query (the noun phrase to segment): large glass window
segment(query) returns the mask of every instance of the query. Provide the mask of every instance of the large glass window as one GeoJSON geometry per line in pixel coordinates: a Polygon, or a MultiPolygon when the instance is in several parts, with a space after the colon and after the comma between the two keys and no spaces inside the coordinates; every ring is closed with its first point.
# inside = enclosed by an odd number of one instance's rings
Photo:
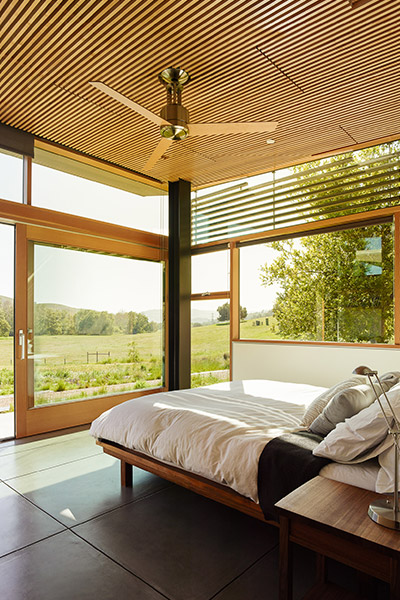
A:
{"type": "Polygon", "coordinates": [[[18,202],[23,202],[23,159],[20,155],[10,152],[4,150],[0,150],[0,199],[18,202]]]}
{"type": "Polygon", "coordinates": [[[197,387],[229,380],[229,373],[230,357],[229,353],[230,341],[229,301],[225,300],[203,300],[191,302],[191,318],[192,322],[191,333],[191,387],[197,387]]]}
{"type": "Polygon", "coordinates": [[[142,183],[86,165],[74,160],[56,155],[42,150],[36,150],[32,170],[32,204],[40,207],[146,231],[164,234],[168,234],[168,219],[167,196],[163,191],[142,183]]]}
{"type": "Polygon", "coordinates": [[[191,268],[192,274],[192,294],[204,293],[205,294],[215,292],[224,291],[229,289],[229,250],[223,250],[214,252],[192,256],[191,268]]]}
{"type": "Polygon", "coordinates": [[[393,227],[392,222],[314,235],[240,248],[240,301],[248,304],[247,320],[241,323],[240,338],[248,338],[373,343],[394,343],[393,286],[393,227]]]}
{"type": "Polygon", "coordinates": [[[229,250],[220,250],[192,256],[192,291],[191,316],[191,387],[196,387],[228,380],[230,363],[230,312],[228,296],[229,282],[229,250]]]}
{"type": "Polygon", "coordinates": [[[163,382],[163,267],[161,263],[108,255],[30,242],[29,258],[31,267],[29,291],[31,321],[28,332],[28,358],[31,362],[29,389],[35,406],[107,395],[160,386],[163,382]]]}

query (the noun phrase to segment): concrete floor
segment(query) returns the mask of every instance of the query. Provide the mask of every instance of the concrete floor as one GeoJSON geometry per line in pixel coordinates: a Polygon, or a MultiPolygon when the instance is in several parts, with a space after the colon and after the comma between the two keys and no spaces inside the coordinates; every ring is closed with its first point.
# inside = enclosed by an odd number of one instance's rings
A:
{"type": "MultiPolygon", "coordinates": [[[[277,529],[187,491],[139,469],[134,469],[134,484],[132,489],[121,489],[119,481],[119,462],[103,454],[84,428],[51,436],[42,436],[0,444],[0,599],[5,600],[79,600],[83,599],[192,600],[271,600],[278,599],[278,533],[277,529]]],[[[298,548],[295,555],[294,598],[299,599],[312,584],[314,577],[314,554],[298,548]]],[[[339,569],[339,579],[351,579],[353,574],[339,569]]]]}

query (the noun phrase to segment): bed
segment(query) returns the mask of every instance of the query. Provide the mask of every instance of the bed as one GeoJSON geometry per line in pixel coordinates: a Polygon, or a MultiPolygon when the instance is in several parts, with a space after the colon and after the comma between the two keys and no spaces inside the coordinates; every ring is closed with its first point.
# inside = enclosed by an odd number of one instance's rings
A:
{"type": "MultiPolygon", "coordinates": [[[[339,420],[333,427],[333,433],[341,432],[342,415],[349,416],[348,400],[343,412],[343,391],[350,389],[350,395],[362,388],[362,402],[351,400],[354,416],[374,404],[373,390],[369,387],[365,377],[355,376],[330,388],[311,385],[265,380],[251,380],[226,382],[195,389],[156,393],[129,400],[100,415],[92,424],[90,432],[105,452],[121,460],[121,484],[127,486],[132,485],[132,466],[136,466],[264,521],[268,520],[260,506],[258,494],[258,466],[261,454],[272,440],[306,430],[331,407],[326,413],[332,420],[332,411],[339,420]],[[331,409],[332,399],[339,397],[339,401],[331,409]]],[[[324,455],[330,434],[321,438],[322,456],[331,462],[321,469],[319,475],[375,491],[377,478],[382,469],[374,448],[390,449],[385,429],[377,442],[362,450],[362,459],[353,456],[348,460],[336,460],[324,455]]],[[[390,373],[384,380],[388,390],[396,388],[400,375],[390,373]]],[[[352,417],[342,420],[349,423],[352,417]]]]}

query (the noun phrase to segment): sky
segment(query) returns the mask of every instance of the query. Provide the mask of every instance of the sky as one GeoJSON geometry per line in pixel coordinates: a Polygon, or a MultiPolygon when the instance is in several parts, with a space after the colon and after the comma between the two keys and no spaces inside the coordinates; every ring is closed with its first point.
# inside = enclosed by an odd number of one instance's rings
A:
{"type": "MultiPolygon", "coordinates": [[[[162,272],[159,264],[125,258],[35,245],[35,301],[113,312],[133,310],[137,312],[161,308],[162,272]],[[140,285],[140,281],[146,281],[146,286],[140,285]]],[[[167,209],[165,199],[160,196],[140,196],[34,164],[32,200],[34,205],[98,219],[154,232],[167,232],[167,209]]],[[[262,264],[273,257],[273,251],[264,245],[242,248],[240,271],[241,276],[240,303],[250,312],[271,309],[277,289],[260,286],[259,270],[262,264]]],[[[229,290],[229,255],[228,250],[194,257],[192,264],[192,289],[193,293],[229,290]]],[[[22,202],[22,159],[0,153],[0,198],[22,202]]],[[[0,224],[0,295],[13,297],[14,242],[12,226],[0,224]]],[[[197,309],[215,310],[221,302],[217,300],[215,308],[210,302],[196,302],[197,309]]],[[[251,184],[259,184],[261,177],[252,178],[251,184]]]]}
{"type": "Polygon", "coordinates": [[[162,307],[162,266],[158,263],[72,250],[36,245],[34,259],[35,268],[34,277],[34,297],[36,303],[56,303],[78,308],[88,308],[93,310],[113,312],[125,312],[132,311],[139,312],[162,307]],[[140,282],[146,282],[145,286],[140,282]]]}
{"type": "Polygon", "coordinates": [[[12,298],[14,295],[14,227],[8,225],[0,224],[0,295],[6,296],[12,298]]]}

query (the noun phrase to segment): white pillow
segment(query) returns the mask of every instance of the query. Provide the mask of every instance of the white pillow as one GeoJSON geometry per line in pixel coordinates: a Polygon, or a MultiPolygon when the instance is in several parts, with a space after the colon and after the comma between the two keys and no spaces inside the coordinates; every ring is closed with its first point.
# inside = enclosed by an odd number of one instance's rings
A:
{"type": "MultiPolygon", "coordinates": [[[[395,450],[393,438],[390,434],[387,437],[388,445],[389,447],[379,454],[378,459],[380,467],[376,483],[376,491],[379,493],[393,493],[394,487],[394,472],[395,450]]],[[[400,395],[400,384],[396,384],[387,395],[398,418],[400,421],[400,400],[395,397],[400,395]]],[[[400,456],[399,458],[399,466],[400,464],[400,456]]],[[[400,487],[400,481],[399,483],[399,489],[400,487]]]]}
{"type": "MultiPolygon", "coordinates": [[[[371,405],[352,417],[337,425],[313,451],[315,455],[322,456],[341,463],[360,461],[376,456],[388,448],[391,442],[387,435],[388,427],[377,400],[371,405]]],[[[396,384],[387,394],[396,413],[400,415],[400,384],[396,384]]],[[[386,403],[382,395],[380,398],[384,407],[386,403]]],[[[389,412],[385,408],[385,413],[389,412]]]]}
{"type": "MultiPolygon", "coordinates": [[[[375,491],[379,493],[393,493],[394,487],[394,454],[395,450],[392,436],[389,434],[388,436],[390,444],[389,448],[388,448],[378,456],[378,460],[380,467],[377,478],[376,483],[375,491]]],[[[399,488],[400,486],[400,480],[399,482],[399,488]]]]}
{"type": "Polygon", "coordinates": [[[368,383],[368,379],[366,376],[358,375],[352,375],[349,379],[337,384],[320,394],[307,408],[302,418],[301,426],[308,428],[321,413],[331,399],[338,393],[356,385],[368,383]]]}

